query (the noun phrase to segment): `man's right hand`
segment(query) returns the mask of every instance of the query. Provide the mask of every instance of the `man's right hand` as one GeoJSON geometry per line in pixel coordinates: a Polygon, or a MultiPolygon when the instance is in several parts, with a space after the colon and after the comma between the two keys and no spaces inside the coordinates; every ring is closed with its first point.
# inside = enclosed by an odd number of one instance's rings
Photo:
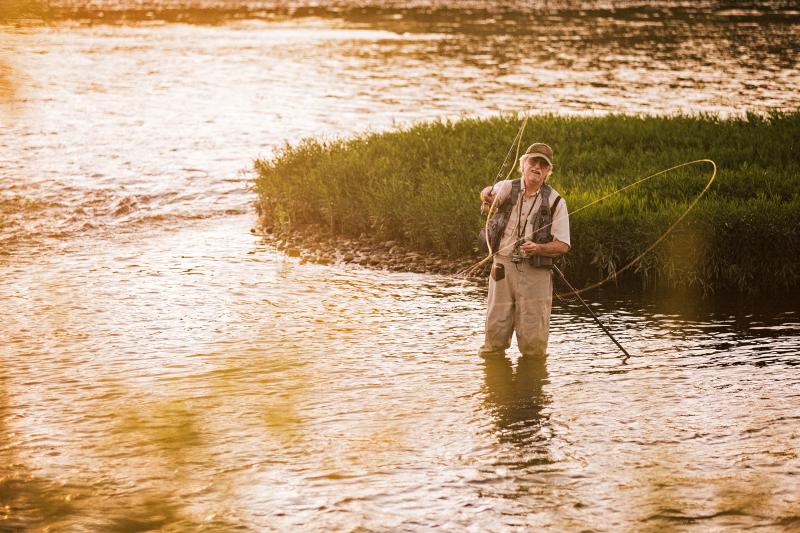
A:
{"type": "Polygon", "coordinates": [[[481,191],[480,195],[482,202],[486,203],[491,204],[494,198],[494,194],[492,194],[493,186],[488,186],[481,191]]]}

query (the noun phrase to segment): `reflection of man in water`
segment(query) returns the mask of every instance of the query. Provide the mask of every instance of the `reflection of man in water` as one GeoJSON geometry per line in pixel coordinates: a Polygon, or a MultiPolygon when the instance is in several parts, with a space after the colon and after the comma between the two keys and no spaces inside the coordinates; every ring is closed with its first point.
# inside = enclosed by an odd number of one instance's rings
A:
{"type": "MultiPolygon", "coordinates": [[[[485,364],[485,374],[486,394],[484,402],[496,421],[499,440],[517,445],[528,445],[545,440],[546,436],[540,434],[540,429],[547,423],[548,415],[543,411],[550,401],[542,388],[549,382],[545,358],[519,358],[516,374],[509,360],[505,357],[488,359],[485,364]]],[[[545,457],[536,462],[547,463],[546,450],[544,450],[545,457]]],[[[536,448],[530,448],[530,452],[537,453],[536,448]]]]}

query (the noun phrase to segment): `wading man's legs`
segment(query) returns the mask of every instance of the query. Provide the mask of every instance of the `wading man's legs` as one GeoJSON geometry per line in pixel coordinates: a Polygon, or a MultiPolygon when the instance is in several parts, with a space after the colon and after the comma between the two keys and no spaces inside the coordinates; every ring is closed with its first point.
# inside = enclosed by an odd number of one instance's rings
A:
{"type": "Polygon", "coordinates": [[[512,334],[514,330],[515,306],[513,287],[516,276],[515,265],[509,261],[495,257],[489,281],[488,301],[485,330],[485,341],[479,352],[481,356],[502,355],[510,345],[512,334]],[[503,276],[498,275],[498,265],[502,265],[504,272],[503,276]]]}
{"type": "Polygon", "coordinates": [[[525,356],[541,357],[546,355],[549,333],[549,327],[552,299],[552,274],[549,269],[533,267],[525,263],[519,279],[516,304],[515,328],[519,350],[525,356]]]}

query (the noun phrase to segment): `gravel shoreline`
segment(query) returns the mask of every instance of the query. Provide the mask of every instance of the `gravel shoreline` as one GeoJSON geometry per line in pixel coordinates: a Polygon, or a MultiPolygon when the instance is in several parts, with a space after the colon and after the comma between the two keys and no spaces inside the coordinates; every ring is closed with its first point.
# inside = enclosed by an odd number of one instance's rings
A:
{"type": "MultiPolygon", "coordinates": [[[[384,270],[449,275],[453,275],[479,262],[483,257],[476,252],[473,257],[445,258],[432,254],[411,250],[392,240],[380,241],[362,234],[359,238],[350,238],[328,234],[318,228],[309,227],[279,234],[254,227],[251,232],[262,236],[268,244],[272,245],[289,257],[298,257],[301,261],[322,264],[355,264],[371,268],[384,270]]],[[[467,278],[473,280],[485,280],[489,270],[488,262],[467,278]]]]}

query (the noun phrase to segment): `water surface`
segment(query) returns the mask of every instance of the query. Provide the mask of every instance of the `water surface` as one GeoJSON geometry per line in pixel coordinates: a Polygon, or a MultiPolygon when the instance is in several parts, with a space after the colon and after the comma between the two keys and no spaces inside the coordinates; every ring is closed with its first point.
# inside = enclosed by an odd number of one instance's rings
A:
{"type": "Polygon", "coordinates": [[[279,530],[555,530],[744,529],[792,530],[800,524],[798,435],[800,314],[792,303],[712,302],[690,294],[643,296],[609,289],[586,296],[633,356],[626,364],[585,312],[571,303],[556,302],[548,363],[509,360],[485,364],[478,359],[486,289],[451,277],[393,273],[341,265],[314,265],[284,256],[251,232],[250,160],[308,136],[345,136],[439,118],[531,110],[565,113],[700,111],[727,114],[798,106],[797,13],[774,3],[733,11],[718,4],[696,8],[562,8],[528,13],[510,4],[483,8],[300,8],[294,15],[263,5],[264,13],[216,14],[211,25],[185,9],[179,24],[160,10],[111,24],[93,19],[7,29],[0,36],[0,300],[3,304],[0,343],[0,528],[108,531],[212,529],[279,530]]]}
{"type": "Polygon", "coordinates": [[[77,246],[67,252],[3,264],[3,355],[7,370],[2,383],[3,474],[11,525],[61,524],[99,529],[131,530],[134,522],[180,529],[192,526],[257,529],[462,529],[501,530],[523,527],[637,529],[699,522],[713,528],[792,525],[797,521],[798,415],[797,349],[800,315],[790,310],[775,314],[730,310],[676,314],[670,304],[607,300],[596,308],[633,356],[625,366],[615,348],[578,308],[556,305],[548,364],[505,361],[483,364],[477,358],[484,304],[484,289],[451,278],[302,263],[282,255],[246,231],[249,216],[202,222],[178,231],[153,231],[116,240],[113,247],[77,246]]]}

